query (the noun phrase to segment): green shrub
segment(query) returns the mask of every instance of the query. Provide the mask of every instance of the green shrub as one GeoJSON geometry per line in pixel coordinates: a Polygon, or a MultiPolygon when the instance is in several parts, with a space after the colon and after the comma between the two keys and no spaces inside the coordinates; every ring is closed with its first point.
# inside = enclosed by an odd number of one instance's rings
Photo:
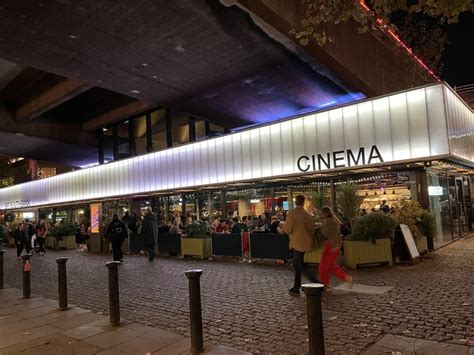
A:
{"type": "Polygon", "coordinates": [[[435,228],[435,218],[434,214],[429,211],[425,210],[421,213],[419,222],[416,225],[419,231],[424,237],[431,238],[434,236],[435,228]]]}
{"type": "Polygon", "coordinates": [[[374,212],[358,218],[354,223],[351,234],[350,239],[360,241],[371,241],[375,243],[375,239],[385,239],[392,238],[394,235],[396,225],[396,221],[388,214],[381,212],[374,212]]]}
{"type": "Polygon", "coordinates": [[[207,225],[204,222],[200,221],[193,221],[192,223],[188,224],[185,228],[185,233],[187,237],[192,238],[203,238],[210,237],[209,233],[209,229],[207,225]]]}
{"type": "Polygon", "coordinates": [[[73,223],[68,222],[64,222],[62,223],[61,223],[56,226],[51,226],[48,231],[48,235],[52,236],[58,240],[61,240],[66,236],[76,235],[76,228],[73,223]]]}
{"type": "Polygon", "coordinates": [[[337,193],[336,200],[338,209],[342,216],[348,219],[352,225],[357,217],[359,216],[360,206],[364,200],[364,196],[359,196],[358,191],[359,187],[355,182],[351,181],[346,181],[337,186],[337,193]]]}

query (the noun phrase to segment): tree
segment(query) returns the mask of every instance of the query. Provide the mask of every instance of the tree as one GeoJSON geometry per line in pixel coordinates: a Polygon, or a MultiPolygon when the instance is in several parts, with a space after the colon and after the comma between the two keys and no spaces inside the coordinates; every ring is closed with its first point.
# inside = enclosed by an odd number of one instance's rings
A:
{"type": "Polygon", "coordinates": [[[4,157],[0,157],[0,188],[1,188],[13,185],[14,181],[14,173],[13,169],[9,163],[9,162],[8,158],[4,157]]]}
{"type": "Polygon", "coordinates": [[[441,55],[447,42],[447,38],[442,25],[456,23],[462,12],[474,10],[474,3],[470,0],[420,0],[416,1],[398,0],[389,1],[383,0],[373,0],[369,1],[357,0],[301,0],[305,10],[305,14],[300,29],[293,29],[289,32],[304,46],[309,44],[310,39],[314,39],[320,45],[334,41],[334,37],[323,29],[324,24],[337,24],[349,21],[355,21],[358,25],[359,32],[364,33],[381,25],[386,26],[390,29],[398,31],[402,37],[415,52],[420,57],[433,67],[440,70],[441,55]],[[394,21],[394,17],[398,12],[405,15],[403,21],[394,21]]]}

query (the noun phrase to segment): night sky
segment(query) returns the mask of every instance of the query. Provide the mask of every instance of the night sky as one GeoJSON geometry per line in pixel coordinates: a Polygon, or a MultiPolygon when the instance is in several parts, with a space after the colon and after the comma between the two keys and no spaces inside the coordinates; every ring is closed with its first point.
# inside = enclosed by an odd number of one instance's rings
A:
{"type": "Polygon", "coordinates": [[[474,51],[473,47],[474,41],[474,15],[471,11],[461,14],[458,23],[450,26],[447,29],[449,43],[446,47],[443,56],[443,60],[445,64],[443,71],[441,74],[441,78],[446,81],[452,86],[457,86],[469,84],[474,84],[474,60],[473,55],[474,51]]]}

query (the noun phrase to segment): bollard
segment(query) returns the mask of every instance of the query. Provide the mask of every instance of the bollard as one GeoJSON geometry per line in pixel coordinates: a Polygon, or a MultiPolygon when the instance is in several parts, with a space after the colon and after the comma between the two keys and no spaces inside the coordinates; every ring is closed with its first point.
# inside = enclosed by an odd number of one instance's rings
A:
{"type": "Polygon", "coordinates": [[[23,264],[23,298],[27,299],[31,297],[31,284],[30,275],[31,269],[30,262],[29,262],[31,254],[24,254],[22,257],[23,261],[22,266],[23,264]]]}
{"type": "Polygon", "coordinates": [[[118,275],[118,265],[121,263],[118,261],[113,261],[105,263],[108,270],[109,295],[110,326],[120,326],[120,311],[118,275]]]}
{"type": "Polygon", "coordinates": [[[321,295],[324,289],[324,285],[319,283],[312,283],[308,284],[303,284],[302,289],[306,296],[308,329],[309,339],[309,355],[323,355],[325,354],[323,326],[321,302],[321,295]]]}
{"type": "Polygon", "coordinates": [[[191,350],[190,350],[192,354],[199,354],[204,350],[203,341],[202,315],[201,308],[200,283],[200,278],[202,274],[202,270],[189,270],[185,272],[185,274],[189,281],[189,291],[190,309],[191,343],[191,350]]]}
{"type": "Polygon", "coordinates": [[[4,287],[4,255],[5,251],[3,249],[2,251],[2,246],[0,243],[0,289],[3,289],[4,287]]]}
{"type": "Polygon", "coordinates": [[[67,286],[67,282],[66,263],[68,259],[67,257],[64,257],[56,259],[56,261],[58,265],[58,281],[59,303],[59,309],[63,311],[68,309],[68,301],[67,286]]]}

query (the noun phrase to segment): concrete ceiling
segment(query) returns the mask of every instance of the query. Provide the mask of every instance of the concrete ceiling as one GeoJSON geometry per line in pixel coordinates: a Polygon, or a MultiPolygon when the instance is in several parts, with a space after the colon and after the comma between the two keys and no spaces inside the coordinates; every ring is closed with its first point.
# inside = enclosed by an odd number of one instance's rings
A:
{"type": "MultiPolygon", "coordinates": [[[[216,0],[172,1],[143,0],[139,1],[125,0],[24,1],[4,0],[0,4],[0,56],[20,66],[31,67],[68,78],[84,81],[89,85],[103,88],[178,111],[205,118],[230,128],[282,118],[360,97],[358,93],[349,92],[348,85],[338,78],[337,74],[328,75],[328,70],[322,66],[309,65],[268,36],[253,23],[248,14],[235,6],[225,7],[216,0]]],[[[56,120],[61,110],[60,106],[53,115],[56,120]]],[[[83,105],[68,104],[75,109],[83,105]]],[[[47,112],[43,117],[52,117],[47,112]]]]}

